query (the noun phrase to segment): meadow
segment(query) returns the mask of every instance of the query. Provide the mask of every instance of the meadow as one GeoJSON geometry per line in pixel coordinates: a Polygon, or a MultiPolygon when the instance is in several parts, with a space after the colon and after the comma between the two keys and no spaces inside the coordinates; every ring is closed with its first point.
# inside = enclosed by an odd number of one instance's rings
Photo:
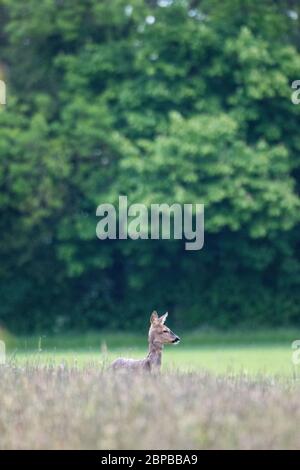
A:
{"type": "MultiPolygon", "coordinates": [[[[183,348],[177,347],[171,347],[164,350],[162,372],[207,372],[218,375],[230,375],[234,376],[242,374],[250,376],[262,375],[268,377],[272,376],[290,378],[300,376],[300,371],[292,362],[292,350],[282,345],[240,346],[223,346],[187,347],[183,348]]],[[[144,348],[117,348],[110,351],[96,350],[62,351],[22,351],[7,356],[8,363],[14,365],[33,365],[37,367],[50,364],[58,366],[63,365],[82,368],[93,366],[103,369],[117,357],[122,356],[137,358],[143,358],[148,351],[144,348]]]]}
{"type": "MultiPolygon", "coordinates": [[[[300,338],[300,333],[296,330],[260,331],[256,332],[242,331],[221,332],[212,330],[181,334],[182,340],[178,346],[165,346],[163,356],[163,371],[194,372],[209,372],[213,374],[225,374],[235,375],[244,374],[253,376],[258,375],[294,378],[298,376],[298,367],[293,364],[292,357],[293,352],[292,345],[293,341],[300,338]]],[[[113,360],[120,355],[136,358],[143,358],[147,353],[147,330],[144,335],[124,333],[114,333],[106,332],[99,334],[95,333],[60,335],[21,337],[17,338],[2,334],[7,344],[7,362],[13,364],[27,364],[42,365],[51,363],[57,365],[64,363],[69,365],[83,367],[91,365],[104,368],[113,360]]]]}
{"type": "Polygon", "coordinates": [[[0,449],[264,449],[287,449],[300,448],[300,432],[298,424],[300,417],[300,366],[293,365],[291,343],[297,337],[295,332],[280,332],[276,334],[258,334],[256,338],[245,334],[218,335],[212,332],[190,335],[178,346],[165,348],[162,373],[158,375],[113,374],[107,367],[111,360],[120,355],[142,357],[146,352],[145,339],[139,336],[117,335],[97,335],[39,338],[18,339],[16,343],[10,340],[6,363],[0,367],[0,449]]]}

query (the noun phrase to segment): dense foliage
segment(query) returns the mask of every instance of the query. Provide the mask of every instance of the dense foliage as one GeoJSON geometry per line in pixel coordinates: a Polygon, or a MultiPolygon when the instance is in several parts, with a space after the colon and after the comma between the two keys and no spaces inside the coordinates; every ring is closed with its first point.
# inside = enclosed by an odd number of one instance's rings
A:
{"type": "Polygon", "coordinates": [[[299,324],[300,277],[299,230],[300,136],[298,130],[300,107],[291,103],[291,83],[300,77],[300,9],[296,1],[208,0],[1,0],[0,5],[0,75],[7,83],[7,105],[0,110],[0,220],[1,242],[0,323],[15,331],[139,327],[145,323],[151,309],[169,310],[174,322],[187,328],[208,325],[220,327],[299,324]],[[205,206],[205,247],[200,252],[186,252],[182,241],[99,241],[96,237],[96,207],[103,202],[116,202],[119,194],[127,194],[131,202],[203,202],[205,206]]]}

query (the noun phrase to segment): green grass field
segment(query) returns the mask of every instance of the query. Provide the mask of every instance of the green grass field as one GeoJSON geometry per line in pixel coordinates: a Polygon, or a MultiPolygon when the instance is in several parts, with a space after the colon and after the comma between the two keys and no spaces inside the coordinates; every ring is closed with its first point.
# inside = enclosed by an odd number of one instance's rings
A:
{"type": "Polygon", "coordinates": [[[121,355],[141,359],[147,352],[145,337],[125,334],[96,334],[22,338],[6,337],[7,352],[5,364],[0,365],[0,426],[1,432],[0,449],[231,449],[298,449],[300,440],[299,419],[300,366],[292,365],[292,343],[298,336],[296,331],[260,332],[259,334],[203,332],[182,335],[182,343],[176,346],[166,346],[163,355],[163,371],[162,375],[114,373],[106,367],[115,358],[121,355]]]}
{"type": "MultiPolygon", "coordinates": [[[[220,344],[200,346],[188,346],[182,345],[165,347],[163,357],[163,371],[176,370],[180,372],[208,372],[225,375],[238,375],[242,374],[251,375],[276,376],[288,378],[300,377],[300,366],[295,366],[292,361],[292,353],[291,342],[275,344],[250,344],[246,345],[236,344],[220,344]]],[[[89,349],[90,348],[48,349],[36,348],[26,350],[18,349],[7,353],[7,362],[12,363],[31,363],[37,365],[53,364],[57,365],[65,362],[69,365],[83,367],[90,364],[102,367],[107,365],[118,356],[141,358],[146,355],[148,349],[141,347],[133,348],[129,346],[108,348],[103,343],[101,347],[89,349]]]]}
{"type": "MultiPolygon", "coordinates": [[[[243,333],[239,334],[223,335],[215,333],[187,335],[185,340],[177,346],[166,346],[163,355],[163,371],[175,370],[182,372],[203,372],[207,371],[216,374],[279,376],[294,378],[300,376],[300,366],[295,366],[292,361],[292,343],[297,337],[295,332],[276,332],[273,336],[269,333],[253,335],[243,333]]],[[[99,336],[93,334],[80,337],[76,336],[20,339],[9,348],[6,359],[10,363],[31,363],[42,365],[53,363],[57,365],[65,362],[69,365],[83,367],[90,364],[102,367],[107,365],[118,356],[141,358],[145,356],[147,352],[146,340],[142,337],[133,335],[109,334],[99,336]]]]}

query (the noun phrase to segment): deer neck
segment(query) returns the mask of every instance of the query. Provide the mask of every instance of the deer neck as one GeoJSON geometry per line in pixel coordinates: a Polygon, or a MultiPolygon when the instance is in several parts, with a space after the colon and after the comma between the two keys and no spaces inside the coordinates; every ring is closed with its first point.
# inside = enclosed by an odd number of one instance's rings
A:
{"type": "Polygon", "coordinates": [[[150,338],[149,343],[149,351],[147,357],[152,369],[152,367],[156,368],[160,368],[161,366],[161,362],[163,346],[162,344],[150,338]]]}

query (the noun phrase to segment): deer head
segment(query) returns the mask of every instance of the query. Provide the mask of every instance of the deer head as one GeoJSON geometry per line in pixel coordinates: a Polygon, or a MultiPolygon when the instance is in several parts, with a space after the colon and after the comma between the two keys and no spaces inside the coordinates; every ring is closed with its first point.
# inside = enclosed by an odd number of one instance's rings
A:
{"type": "Polygon", "coordinates": [[[149,341],[158,344],[162,345],[167,344],[174,344],[179,343],[180,339],[177,335],[168,328],[165,324],[168,315],[167,311],[163,316],[159,317],[156,311],[153,311],[150,318],[149,341]]]}

